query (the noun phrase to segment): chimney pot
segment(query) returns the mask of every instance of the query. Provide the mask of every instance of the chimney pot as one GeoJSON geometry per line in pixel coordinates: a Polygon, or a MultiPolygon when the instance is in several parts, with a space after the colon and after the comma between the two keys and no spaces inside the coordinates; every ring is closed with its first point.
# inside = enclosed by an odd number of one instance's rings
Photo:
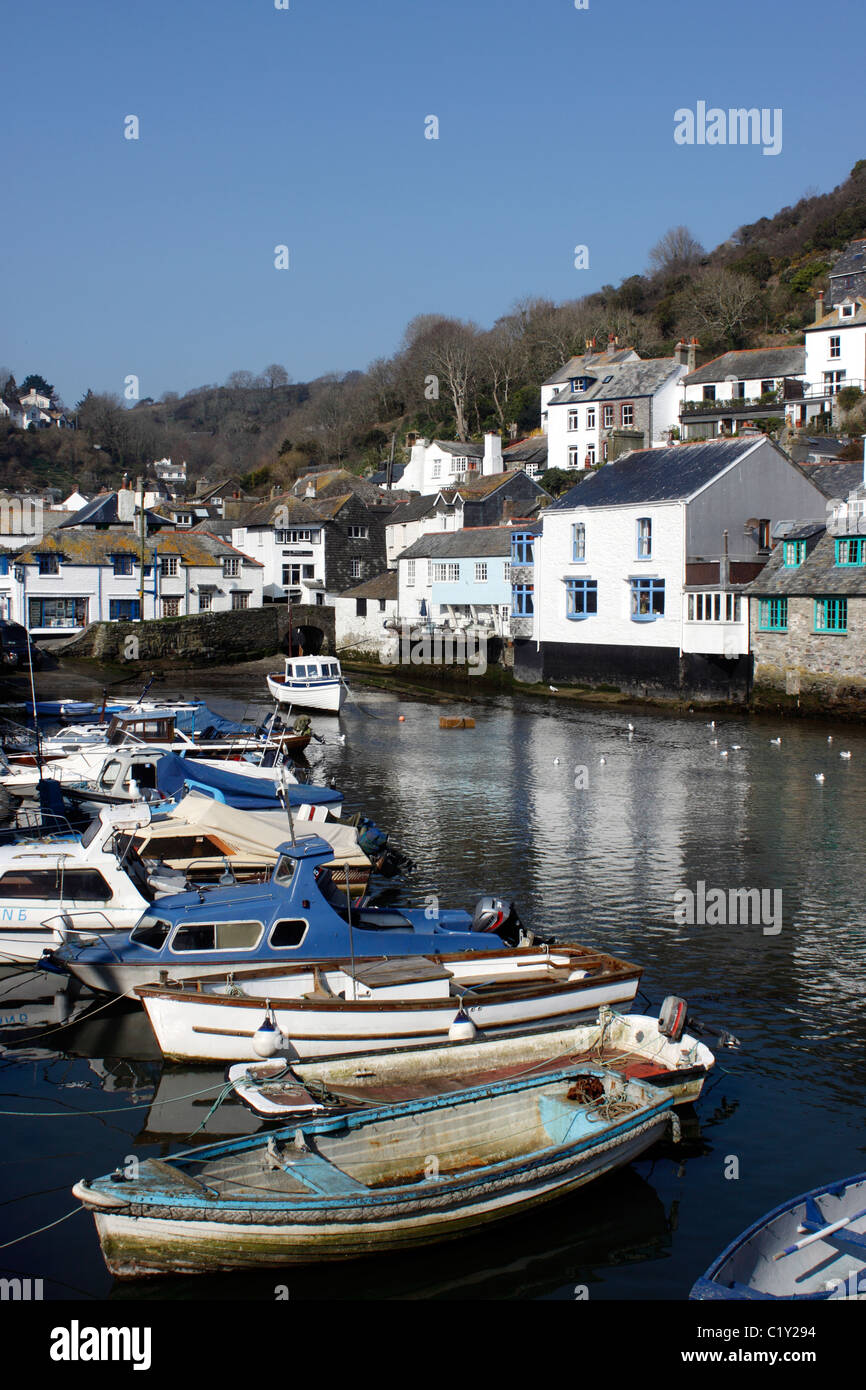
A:
{"type": "Polygon", "coordinates": [[[822,290],[818,295],[815,301],[815,322],[819,321],[824,316],[824,295],[822,290]]]}

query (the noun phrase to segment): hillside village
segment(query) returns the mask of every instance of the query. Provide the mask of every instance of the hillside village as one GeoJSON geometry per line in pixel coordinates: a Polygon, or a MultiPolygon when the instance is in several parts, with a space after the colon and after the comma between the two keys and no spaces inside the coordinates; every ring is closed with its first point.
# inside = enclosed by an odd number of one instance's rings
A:
{"type": "MultiPolygon", "coordinates": [[[[538,386],[538,426],[522,440],[487,431],[480,442],[406,436],[403,457],[362,477],[343,468],[309,470],[287,488],[251,493],[238,476],[187,483],[185,465],[159,459],[145,476],[96,495],[19,492],[0,499],[0,619],[25,626],[41,644],[74,636],[93,623],[131,623],[291,603],[311,643],[325,640],[314,610],[332,609],[337,651],[390,662],[399,636],[473,637],[520,682],[614,686],[632,692],[746,701],[756,685],[796,696],[810,692],[856,704],[866,690],[866,464],[847,460],[846,419],[866,385],[866,241],[849,246],[831,272],[829,294],[818,294],[803,346],[728,351],[701,363],[697,340],[680,341],[671,357],[646,358],[612,334],[603,346],[591,339],[538,386]]],[[[22,398],[19,428],[68,429],[65,414],[32,387],[22,398]]]]}

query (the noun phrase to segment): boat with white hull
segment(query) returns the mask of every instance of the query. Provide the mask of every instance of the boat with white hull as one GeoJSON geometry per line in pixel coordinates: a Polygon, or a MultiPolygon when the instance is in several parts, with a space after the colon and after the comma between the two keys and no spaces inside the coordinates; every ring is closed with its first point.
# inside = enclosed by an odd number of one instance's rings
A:
{"type": "Polygon", "coordinates": [[[503,1031],[566,1023],[596,1013],[601,1005],[632,1002],[641,972],[639,967],[578,945],[547,948],[522,947],[499,952],[326,963],[310,968],[233,973],[229,978],[193,980],[184,985],[157,984],[137,989],[163,1055],[172,1060],[205,1062],[255,1060],[270,1043],[290,1059],[332,1054],[375,1051],[413,1043],[429,1047],[445,1044],[456,1030],[492,1036],[503,1031]]]}
{"type": "Polygon", "coordinates": [[[266,678],[269,693],[278,704],[339,714],[347,698],[347,688],[343,678],[339,661],[331,657],[291,657],[286,659],[283,675],[271,673],[266,678]]]}

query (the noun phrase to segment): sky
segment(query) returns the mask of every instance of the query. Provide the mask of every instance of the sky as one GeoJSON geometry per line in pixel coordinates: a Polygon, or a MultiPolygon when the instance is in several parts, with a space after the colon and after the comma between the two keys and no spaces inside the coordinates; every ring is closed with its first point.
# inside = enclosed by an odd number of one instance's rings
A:
{"type": "Polygon", "coordinates": [[[488,327],[523,297],[572,299],[646,269],[649,249],[669,227],[684,223],[710,249],[738,227],[840,182],[866,150],[858,64],[866,36],[863,0],[787,1],[578,0],[485,0],[140,0],[134,5],[108,0],[44,0],[24,50],[4,54],[0,95],[6,154],[0,240],[0,363],[22,377],[40,371],[71,406],[87,388],[121,394],[134,375],[142,398],[224,381],[231,371],[282,363],[296,382],[364,367],[397,349],[406,324],[418,313],[445,313],[488,327]],[[676,144],[674,113],[699,104],[782,110],[782,151],[765,156],[760,145],[676,144]],[[575,268],[575,247],[588,247],[588,267],[575,268]],[[275,266],[280,246],[288,247],[288,269],[275,266]]]}

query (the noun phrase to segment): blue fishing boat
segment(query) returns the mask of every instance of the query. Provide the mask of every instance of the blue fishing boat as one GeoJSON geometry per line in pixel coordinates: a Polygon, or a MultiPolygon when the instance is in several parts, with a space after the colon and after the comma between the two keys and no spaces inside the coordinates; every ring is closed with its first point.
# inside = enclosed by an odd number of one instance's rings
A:
{"type": "Polygon", "coordinates": [[[535,1076],[497,1081],[457,1092],[305,1121],[299,1126],[189,1150],[168,1161],[144,1158],[130,1177],[129,1166],[73,1188],[73,1194],[94,1214],[106,1264],[116,1277],[208,1272],[333,1260],[417,1247],[455,1238],[509,1216],[523,1214],[633,1160],[670,1131],[680,1137],[671,1096],[647,1084],[627,1080],[597,1065],[582,1065],[535,1076]]]}
{"type": "Polygon", "coordinates": [[[516,944],[521,925],[513,903],[482,897],[472,914],[463,910],[393,909],[348,906],[345,893],[337,889],[326,863],[333,858],[333,846],[317,835],[281,845],[273,872],[267,883],[200,886],[195,891],[163,896],[147,910],[131,931],[113,932],[93,942],[93,922],[89,922],[90,942],[75,943],[75,913],[64,914],[64,945],[46,956],[46,963],[69,971],[92,989],[119,995],[167,977],[175,980],[223,972],[240,966],[285,965],[301,960],[350,959],[497,950],[516,944]]]}
{"type": "Polygon", "coordinates": [[[826,1300],[866,1296],[866,1174],[861,1174],[814,1189],[772,1210],[744,1232],[723,1251],[691,1289],[691,1300],[826,1300]]]}

